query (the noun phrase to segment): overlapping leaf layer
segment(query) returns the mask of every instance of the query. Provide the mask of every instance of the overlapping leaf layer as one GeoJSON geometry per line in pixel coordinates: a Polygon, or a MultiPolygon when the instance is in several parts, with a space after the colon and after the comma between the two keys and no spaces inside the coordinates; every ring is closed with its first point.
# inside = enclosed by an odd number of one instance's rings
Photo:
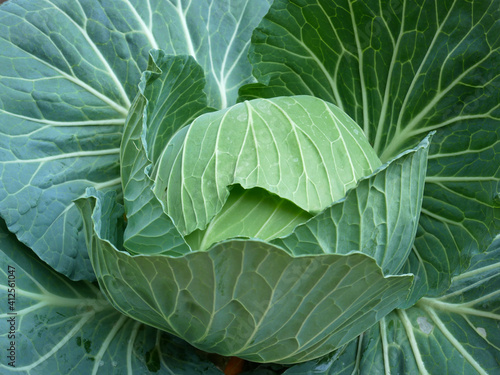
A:
{"type": "MultiPolygon", "coordinates": [[[[325,0],[146,0],[74,0],[9,0],[0,7],[0,217],[0,250],[5,298],[10,294],[9,270],[16,269],[16,326],[17,368],[1,364],[1,373],[93,373],[220,374],[226,359],[208,354],[221,367],[216,367],[198,350],[157,328],[173,333],[205,350],[261,362],[304,363],[292,366],[248,365],[248,374],[458,373],[496,373],[499,361],[498,240],[493,241],[500,231],[500,141],[499,111],[500,1],[430,0],[377,1],[325,0]],[[334,142],[348,139],[338,134],[321,145],[301,126],[325,120],[307,111],[309,105],[354,119],[384,165],[373,173],[376,163],[355,178],[347,169],[339,173],[349,183],[327,202],[316,191],[334,191],[331,183],[320,186],[312,178],[343,170],[336,167],[325,172],[323,152],[340,161],[353,144],[335,157],[334,142]],[[158,174],[160,162],[184,180],[176,193],[158,174]],[[214,123],[193,137],[190,125],[208,120],[214,123]],[[271,122],[282,123],[285,117],[292,126],[266,131],[271,122]],[[281,182],[288,191],[287,199],[274,194],[281,182]],[[165,146],[173,135],[178,156],[165,146]],[[223,144],[221,134],[228,134],[234,148],[223,144]],[[99,281],[100,291],[92,284],[65,279],[99,281]],[[280,216],[286,225],[266,225],[280,216]],[[294,185],[290,179],[296,173],[301,182],[294,185]],[[232,168],[221,162],[236,159],[232,168]],[[187,155],[205,161],[197,165],[187,155]],[[244,169],[244,178],[231,179],[244,169]],[[197,229],[185,238],[186,228],[197,229]]],[[[0,310],[0,342],[10,344],[8,315],[0,310]]],[[[352,159],[341,165],[355,167],[352,159]]]]}

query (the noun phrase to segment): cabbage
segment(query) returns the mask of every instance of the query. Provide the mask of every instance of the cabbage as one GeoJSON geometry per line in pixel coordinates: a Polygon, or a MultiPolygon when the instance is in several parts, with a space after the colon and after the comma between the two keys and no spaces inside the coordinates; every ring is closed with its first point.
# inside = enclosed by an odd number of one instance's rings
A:
{"type": "Polygon", "coordinates": [[[5,293],[2,341],[8,362],[0,364],[0,373],[143,374],[219,374],[223,371],[249,374],[438,373],[495,373],[500,362],[498,326],[500,243],[500,155],[499,96],[500,0],[435,2],[423,0],[397,2],[329,0],[148,0],[0,0],[0,176],[0,261],[4,276],[0,284],[5,293]]]}
{"type": "MultiPolygon", "coordinates": [[[[113,194],[87,190],[88,199],[77,202],[84,215],[91,260],[102,290],[117,309],[130,317],[178,336],[200,349],[226,356],[236,356],[253,362],[297,363],[320,357],[346,344],[406,301],[413,279],[412,275],[398,275],[410,253],[417,229],[422,202],[429,138],[383,165],[358,125],[337,106],[310,96],[279,97],[246,101],[218,111],[210,109],[192,121],[165,121],[168,112],[175,112],[179,103],[169,106],[171,58],[159,51],[153,53],[125,127],[121,150],[122,180],[125,206],[117,205],[113,194]],[[127,220],[122,242],[114,233],[124,213],[127,220]]],[[[174,64],[195,63],[190,59],[176,58],[174,64]]]]}

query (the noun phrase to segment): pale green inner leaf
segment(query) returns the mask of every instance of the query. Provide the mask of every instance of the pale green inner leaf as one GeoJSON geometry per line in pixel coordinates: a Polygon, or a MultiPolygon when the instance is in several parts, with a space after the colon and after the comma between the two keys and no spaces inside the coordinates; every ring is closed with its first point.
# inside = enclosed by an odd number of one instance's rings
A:
{"type": "Polygon", "coordinates": [[[302,209],[312,213],[319,212],[337,200],[343,197],[348,189],[354,187],[359,179],[372,173],[381,163],[359,127],[336,106],[313,97],[300,96],[291,98],[282,97],[269,100],[261,99],[238,104],[228,109],[200,116],[185,130],[176,134],[167,145],[155,170],[155,194],[163,202],[166,213],[173,219],[181,233],[187,234],[197,229],[204,229],[222,208],[229,194],[228,186],[238,183],[244,188],[260,187],[294,203],[302,209]]]}
{"type": "Polygon", "coordinates": [[[265,189],[255,188],[246,190],[237,184],[231,188],[231,192],[224,206],[212,220],[205,230],[197,230],[184,237],[193,250],[206,250],[213,244],[222,240],[237,237],[258,238],[264,240],[270,240],[291,233],[296,226],[310,219],[312,215],[298,207],[291,202],[269,193],[265,189]]]}

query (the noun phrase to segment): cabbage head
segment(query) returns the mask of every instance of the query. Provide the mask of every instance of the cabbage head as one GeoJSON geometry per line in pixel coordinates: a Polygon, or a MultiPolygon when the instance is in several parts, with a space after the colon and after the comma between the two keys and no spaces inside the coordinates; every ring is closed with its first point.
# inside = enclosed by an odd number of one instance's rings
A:
{"type": "Polygon", "coordinates": [[[202,70],[187,56],[169,57],[159,51],[152,51],[147,72],[143,74],[139,92],[129,112],[120,151],[123,206],[115,195],[88,189],[86,198],[77,202],[83,216],[91,260],[101,288],[115,307],[128,316],[180,337],[199,349],[227,356],[237,356],[254,362],[297,363],[322,356],[349,342],[394,309],[404,304],[412,283],[412,275],[401,274],[414,240],[421,208],[429,138],[383,165],[368,142],[361,128],[338,107],[315,97],[298,96],[248,100],[219,111],[207,106],[202,70]],[[184,75],[191,77],[192,86],[181,91],[184,75]]]}

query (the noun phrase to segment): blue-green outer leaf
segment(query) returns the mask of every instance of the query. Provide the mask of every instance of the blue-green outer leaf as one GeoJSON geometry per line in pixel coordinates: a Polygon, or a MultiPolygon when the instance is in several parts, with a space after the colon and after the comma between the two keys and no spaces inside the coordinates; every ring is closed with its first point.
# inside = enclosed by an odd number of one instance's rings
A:
{"type": "Polygon", "coordinates": [[[14,294],[11,289],[15,289],[15,300],[12,311],[2,307],[0,314],[0,343],[4,349],[0,363],[0,372],[4,375],[18,374],[25,375],[58,375],[62,374],[83,375],[155,374],[159,375],[168,374],[223,374],[212,363],[193,352],[193,348],[181,340],[122,315],[112,307],[95,285],[87,282],[74,282],[57,273],[17,240],[13,234],[9,233],[4,223],[0,221],[0,296],[6,303],[8,294],[14,294]],[[8,359],[10,343],[14,342],[15,359],[8,359]],[[14,318],[15,327],[12,331],[9,318],[14,318]],[[16,337],[8,337],[11,330],[16,337]],[[15,367],[9,366],[10,361],[15,367]]]}
{"type": "Polygon", "coordinates": [[[166,48],[169,54],[191,54],[201,64],[208,77],[207,91],[210,103],[220,108],[235,103],[237,87],[253,81],[251,67],[246,59],[251,32],[268,9],[269,0],[235,1],[227,2],[155,0],[145,2],[133,0],[100,1],[96,0],[10,0],[0,7],[0,67],[0,175],[6,186],[0,190],[0,214],[12,231],[51,266],[73,279],[94,279],[83,238],[81,218],[72,201],[82,196],[87,187],[92,186],[99,190],[120,190],[119,165],[119,148],[124,121],[137,90],[142,71],[147,67],[149,49],[166,48]]]}

